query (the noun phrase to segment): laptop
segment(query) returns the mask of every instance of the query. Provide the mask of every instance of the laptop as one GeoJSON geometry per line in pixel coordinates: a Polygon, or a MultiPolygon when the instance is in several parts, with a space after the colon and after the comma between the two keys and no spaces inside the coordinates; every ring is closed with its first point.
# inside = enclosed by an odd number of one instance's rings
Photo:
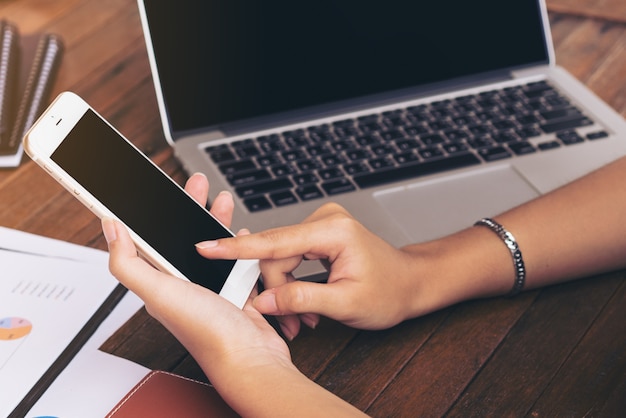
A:
{"type": "MultiPolygon", "coordinates": [[[[315,2],[219,0],[138,1],[139,9],[165,136],[187,173],[204,172],[210,180],[212,196],[224,188],[235,195],[234,231],[244,226],[254,231],[298,223],[326,202],[337,201],[373,232],[395,246],[434,239],[472,225],[479,218],[495,215],[545,193],[626,154],[626,124],[623,118],[563,69],[555,65],[545,1],[457,0],[444,2],[319,0],[315,2]]],[[[302,268],[297,277],[315,280],[323,277],[323,268],[317,263],[302,268]]]]}

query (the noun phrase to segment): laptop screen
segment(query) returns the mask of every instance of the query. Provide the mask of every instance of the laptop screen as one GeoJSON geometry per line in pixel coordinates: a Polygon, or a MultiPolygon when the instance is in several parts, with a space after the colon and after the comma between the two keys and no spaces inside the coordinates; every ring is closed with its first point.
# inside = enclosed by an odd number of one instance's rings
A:
{"type": "Polygon", "coordinates": [[[383,2],[364,0],[319,0],[312,2],[285,0],[263,1],[226,0],[144,1],[162,91],[172,132],[187,132],[263,116],[388,93],[475,75],[548,62],[548,53],[544,37],[539,1],[465,0],[433,1],[387,0],[383,2]]]}

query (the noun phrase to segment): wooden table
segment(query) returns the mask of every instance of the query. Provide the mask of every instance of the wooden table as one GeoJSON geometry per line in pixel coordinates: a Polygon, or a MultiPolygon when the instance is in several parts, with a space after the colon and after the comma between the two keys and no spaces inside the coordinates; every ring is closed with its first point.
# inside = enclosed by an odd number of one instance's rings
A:
{"type": "MultiPolygon", "coordinates": [[[[527,293],[511,299],[503,298],[467,302],[380,332],[360,332],[325,319],[316,331],[306,331],[290,345],[295,363],[306,375],[373,416],[619,416],[626,413],[626,272],[620,271],[527,293]]],[[[186,178],[164,140],[136,6],[132,0],[5,0],[0,3],[0,15],[18,24],[25,43],[31,44],[45,30],[60,34],[65,41],[66,50],[53,94],[70,89],[81,95],[180,183],[186,178]]],[[[549,2],[557,61],[617,110],[626,117],[626,22],[621,1],[554,0],[549,2]]],[[[36,165],[27,160],[17,169],[0,171],[0,225],[98,248],[106,249],[98,220],[36,165]]],[[[147,366],[205,380],[197,365],[171,335],[142,310],[107,342],[104,349],[147,366]]]]}

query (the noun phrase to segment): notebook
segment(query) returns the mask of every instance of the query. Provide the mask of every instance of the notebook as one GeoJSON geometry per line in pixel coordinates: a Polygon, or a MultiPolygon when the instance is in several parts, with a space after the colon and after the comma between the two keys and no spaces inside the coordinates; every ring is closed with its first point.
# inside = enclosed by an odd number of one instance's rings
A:
{"type": "Polygon", "coordinates": [[[139,417],[162,418],[180,417],[191,418],[235,418],[240,416],[226,404],[217,392],[211,385],[167,372],[156,370],[149,373],[107,414],[105,418],[135,418],[139,417]]]}
{"type": "MultiPolygon", "coordinates": [[[[340,203],[368,228],[395,246],[434,239],[472,225],[479,218],[495,215],[556,188],[626,153],[626,124],[624,119],[562,68],[555,65],[545,1],[455,0],[446,2],[337,0],[260,2],[236,0],[156,2],[138,0],[139,8],[165,136],[188,173],[204,172],[210,180],[212,196],[221,190],[230,190],[236,198],[233,230],[245,226],[253,231],[297,223],[328,201],[340,203]]],[[[316,263],[298,272],[300,278],[321,278],[324,270],[316,263]]]]}

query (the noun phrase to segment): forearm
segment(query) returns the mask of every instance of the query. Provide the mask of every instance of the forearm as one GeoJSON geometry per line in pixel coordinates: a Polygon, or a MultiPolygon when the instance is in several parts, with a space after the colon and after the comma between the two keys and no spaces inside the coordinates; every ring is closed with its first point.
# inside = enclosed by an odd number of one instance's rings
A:
{"type": "MultiPolygon", "coordinates": [[[[310,380],[291,365],[268,364],[264,366],[247,367],[228,367],[223,375],[215,377],[216,387],[225,400],[241,415],[245,417],[318,417],[322,416],[333,417],[361,417],[366,415],[354,407],[310,380]]],[[[210,368],[210,372],[214,375],[215,363],[210,368]]]]}
{"type": "Polygon", "coordinates": [[[522,249],[527,266],[528,273],[527,288],[533,288],[569,279],[578,278],[601,272],[617,269],[626,265],[626,225],[624,221],[626,213],[626,159],[622,158],[614,163],[528,204],[510,211],[496,218],[514,233],[522,249]]]}
{"type": "MultiPolygon", "coordinates": [[[[622,159],[570,184],[493,218],[515,236],[523,255],[527,273],[525,289],[535,288],[562,281],[620,268],[626,265],[626,229],[623,218],[626,213],[626,159],[622,159]]],[[[420,273],[420,294],[416,296],[416,306],[427,306],[426,311],[416,310],[419,315],[464,300],[507,293],[512,289],[515,273],[510,252],[497,235],[484,226],[472,227],[443,239],[424,244],[410,245],[404,249],[414,255],[416,272],[420,273]]]]}

